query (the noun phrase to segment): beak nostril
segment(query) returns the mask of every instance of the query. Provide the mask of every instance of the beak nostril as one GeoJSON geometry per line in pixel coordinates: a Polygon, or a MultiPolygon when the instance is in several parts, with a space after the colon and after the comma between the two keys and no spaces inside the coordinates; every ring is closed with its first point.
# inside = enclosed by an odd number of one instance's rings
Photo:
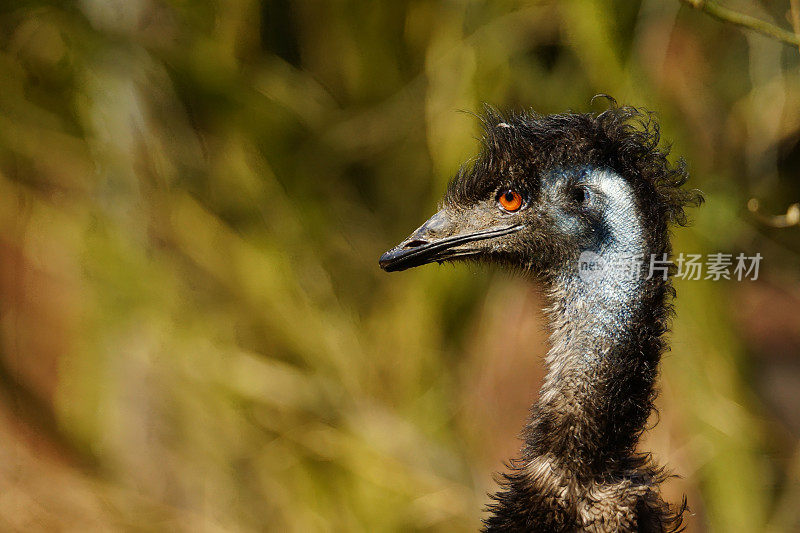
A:
{"type": "Polygon", "coordinates": [[[428,242],[424,240],[422,240],[416,239],[418,240],[414,240],[410,241],[404,245],[404,248],[413,248],[428,244],[428,242]]]}

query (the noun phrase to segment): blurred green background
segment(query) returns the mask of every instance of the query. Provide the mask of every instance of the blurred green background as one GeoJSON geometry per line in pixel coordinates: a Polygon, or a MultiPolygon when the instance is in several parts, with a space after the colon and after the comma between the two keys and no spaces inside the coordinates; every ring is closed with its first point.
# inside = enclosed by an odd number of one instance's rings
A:
{"type": "MultiPolygon", "coordinates": [[[[460,0],[430,1],[82,0],[3,1],[0,20],[0,531],[476,531],[496,472],[518,447],[516,436],[540,385],[545,338],[536,289],[527,281],[476,266],[428,267],[390,276],[379,270],[376,259],[432,213],[450,175],[478,149],[476,112],[485,101],[500,108],[551,112],[601,110],[589,100],[598,92],[657,112],[674,153],[689,160],[693,184],[707,194],[691,228],[675,230],[675,252],[759,252],[764,257],[758,282],[679,282],[672,351],[664,358],[658,416],[642,444],[679,476],[664,487],[669,500],[689,499],[688,531],[800,532],[800,229],[774,228],[745,208],[753,196],[766,214],[782,214],[800,195],[800,51],[717,21],[674,0],[529,2],[460,0]]],[[[730,1],[729,6],[789,29],[789,2],[730,1]]]]}

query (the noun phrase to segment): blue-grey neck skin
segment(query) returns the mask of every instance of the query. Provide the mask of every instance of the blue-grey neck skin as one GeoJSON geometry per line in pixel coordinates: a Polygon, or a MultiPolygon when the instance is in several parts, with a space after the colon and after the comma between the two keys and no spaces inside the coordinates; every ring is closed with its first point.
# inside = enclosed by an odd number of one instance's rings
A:
{"type": "Polygon", "coordinates": [[[548,359],[553,359],[559,354],[576,358],[594,358],[598,349],[607,349],[614,339],[621,339],[640,303],[638,298],[644,279],[640,267],[633,267],[644,257],[649,256],[633,191],[623,178],[611,171],[595,170],[589,172],[585,181],[594,193],[597,201],[603,203],[603,234],[580,257],[595,257],[605,270],[583,273],[579,271],[579,260],[566,267],[548,287],[552,305],[549,314],[557,333],[577,333],[567,337],[555,335],[548,359]],[[621,267],[629,266],[636,271],[627,274],[621,267]]]}

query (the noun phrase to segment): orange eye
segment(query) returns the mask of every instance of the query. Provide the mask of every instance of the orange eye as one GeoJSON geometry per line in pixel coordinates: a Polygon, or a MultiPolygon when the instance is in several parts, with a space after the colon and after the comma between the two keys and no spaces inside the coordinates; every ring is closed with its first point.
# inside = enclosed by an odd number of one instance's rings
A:
{"type": "Polygon", "coordinates": [[[523,198],[518,192],[511,190],[506,190],[500,194],[498,201],[503,209],[509,212],[514,212],[520,209],[523,204],[523,198]]]}

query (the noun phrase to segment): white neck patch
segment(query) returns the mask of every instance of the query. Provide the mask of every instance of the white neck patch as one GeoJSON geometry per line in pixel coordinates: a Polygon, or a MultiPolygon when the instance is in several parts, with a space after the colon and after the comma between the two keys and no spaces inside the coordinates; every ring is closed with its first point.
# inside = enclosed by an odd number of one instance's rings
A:
{"type": "Polygon", "coordinates": [[[601,193],[606,203],[605,214],[605,220],[610,231],[609,241],[599,253],[626,254],[634,255],[644,253],[643,233],[641,223],[632,188],[625,179],[613,172],[604,170],[598,170],[590,172],[587,182],[601,193]]]}

